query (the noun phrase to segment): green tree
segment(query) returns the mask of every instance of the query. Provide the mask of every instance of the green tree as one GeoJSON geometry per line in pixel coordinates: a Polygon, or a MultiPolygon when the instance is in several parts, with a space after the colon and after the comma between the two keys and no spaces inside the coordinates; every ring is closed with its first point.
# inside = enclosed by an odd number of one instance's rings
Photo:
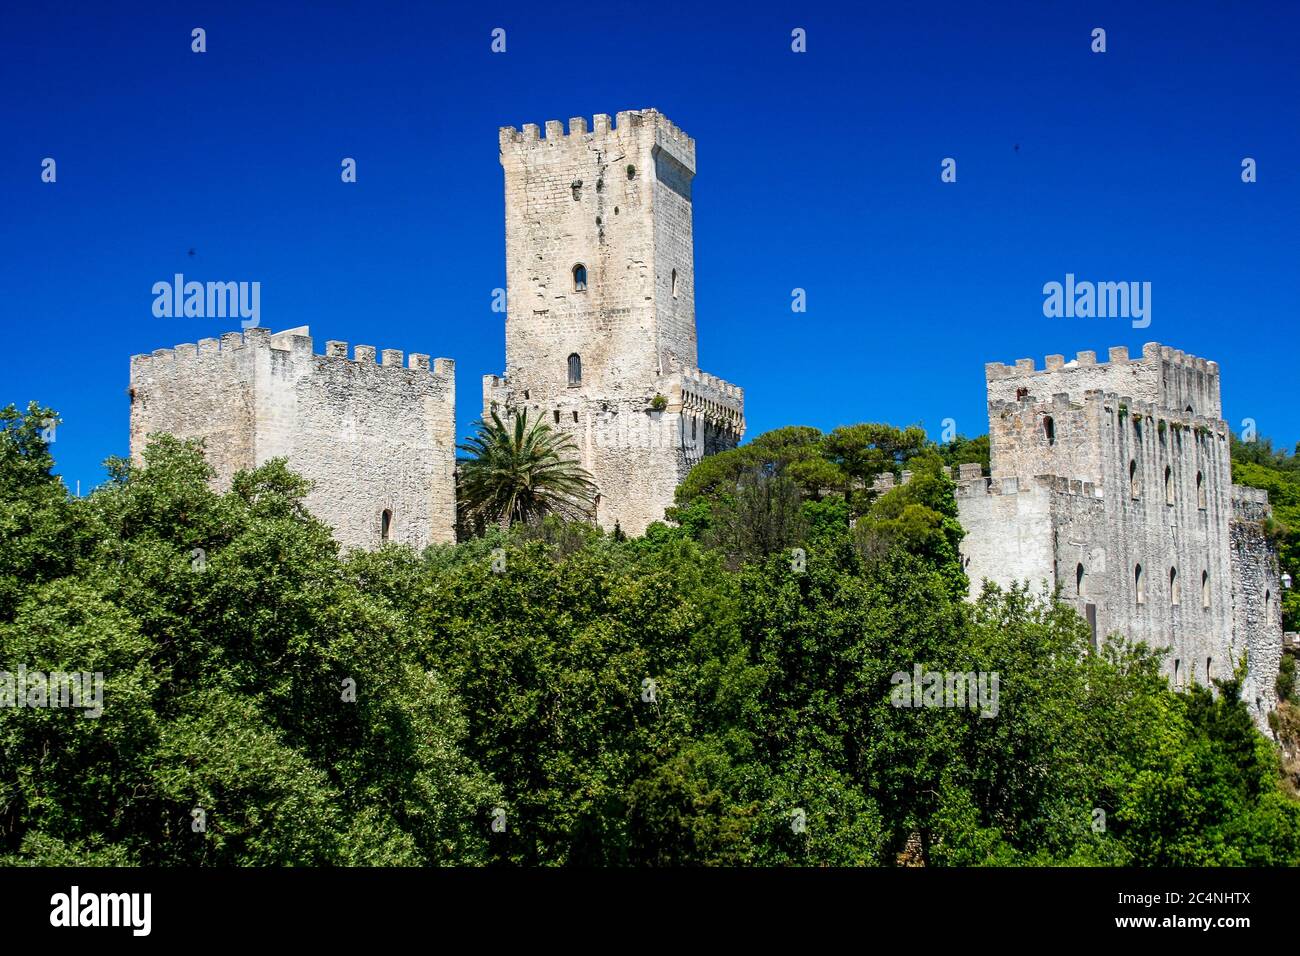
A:
{"type": "Polygon", "coordinates": [[[229,493],[213,493],[199,444],[157,436],[146,449],[142,466],[110,462],[111,481],[85,499],[71,499],[24,456],[0,457],[0,487],[24,486],[41,509],[26,526],[24,553],[51,552],[69,527],[79,529],[64,568],[30,575],[11,618],[0,623],[0,656],[9,668],[103,674],[102,714],[93,719],[74,709],[0,707],[0,860],[7,863],[113,862],[145,865],[386,863],[421,864],[470,863],[486,859],[486,810],[501,798],[493,782],[462,750],[469,729],[454,694],[437,672],[417,665],[405,621],[348,576],[328,529],[307,514],[301,500],[308,486],[278,461],[236,476],[229,493]]]}
{"type": "Polygon", "coordinates": [[[460,459],[458,471],[458,491],[460,508],[466,521],[479,526],[494,523],[507,527],[517,522],[533,523],[552,513],[568,519],[591,519],[596,486],[576,458],[577,448],[570,437],[539,420],[529,424],[526,410],[515,417],[512,427],[506,426],[494,410],[490,422],[476,422],[476,434],[459,448],[474,457],[460,459]]]}

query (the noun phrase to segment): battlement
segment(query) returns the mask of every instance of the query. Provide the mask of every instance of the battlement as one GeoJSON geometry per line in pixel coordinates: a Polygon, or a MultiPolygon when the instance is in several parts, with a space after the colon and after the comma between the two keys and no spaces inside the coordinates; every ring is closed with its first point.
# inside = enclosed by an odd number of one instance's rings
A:
{"type": "Polygon", "coordinates": [[[698,369],[685,369],[666,376],[665,381],[670,407],[677,406],[686,411],[703,413],[707,418],[719,422],[724,422],[739,434],[744,434],[744,389],[698,369]]]}
{"type": "Polygon", "coordinates": [[[541,129],[537,124],[524,124],[521,130],[509,125],[498,129],[503,162],[508,150],[521,158],[536,150],[574,148],[583,149],[606,141],[624,146],[630,141],[646,136],[651,138],[651,145],[664,149],[689,170],[695,172],[695,141],[655,108],[618,112],[612,125],[608,114],[595,114],[589,127],[585,117],[573,117],[568,120],[567,134],[563,120],[548,120],[541,129]]]}
{"type": "MultiPolygon", "coordinates": [[[[150,354],[131,355],[132,376],[159,364],[186,363],[203,357],[255,349],[270,349],[299,356],[348,361],[348,343],[335,340],[327,340],[324,355],[315,355],[308,325],[275,333],[259,327],[224,334],[219,338],[204,338],[195,343],[180,344],[173,347],[156,349],[150,354]]],[[[436,376],[454,376],[454,360],[447,358],[430,359],[429,354],[411,353],[405,357],[407,370],[431,371],[436,376]]],[[[400,349],[384,349],[380,354],[379,366],[385,368],[403,368],[404,354],[400,349]]],[[[351,360],[360,365],[376,365],[376,347],[367,345],[357,345],[351,360]]]]}
{"type": "Polygon", "coordinates": [[[1036,475],[1030,482],[1021,482],[1017,476],[1008,476],[997,480],[981,475],[963,474],[957,479],[956,498],[967,498],[989,495],[998,496],[1008,496],[1020,494],[1046,492],[1057,495],[1099,499],[1103,497],[1103,488],[1091,481],[1056,475],[1036,475]]]}
{"type": "Polygon", "coordinates": [[[253,328],[132,357],[130,370],[131,454],[139,462],[152,434],[204,440],[204,452],[219,490],[229,487],[236,473],[281,457],[312,485],[305,499],[306,508],[330,524],[338,541],[346,547],[371,548],[391,540],[421,547],[436,541],[454,541],[455,369],[453,360],[397,350],[358,345],[350,358],[347,342],[328,340],[324,354],[315,354],[308,326],[278,331],[253,328]]]}
{"type": "Polygon", "coordinates": [[[1109,348],[1107,361],[1098,361],[1096,352],[1089,350],[1080,351],[1069,362],[1060,354],[1046,356],[1041,369],[1032,358],[1018,359],[1014,366],[993,362],[985,365],[989,402],[1017,400],[1028,395],[1041,401],[1045,394],[1065,393],[1077,397],[1094,390],[1111,391],[1126,394],[1169,410],[1216,419],[1221,415],[1219,371],[1218,363],[1156,343],[1146,343],[1140,357],[1131,357],[1126,346],[1109,348]]]}
{"type": "Polygon", "coordinates": [[[1112,347],[1108,351],[1108,360],[1098,361],[1096,352],[1092,350],[1078,350],[1075,358],[1067,362],[1062,354],[1046,355],[1043,368],[1037,368],[1033,357],[1017,359],[1013,366],[997,362],[986,363],[986,381],[991,382],[1002,379],[1056,371],[1063,369],[1093,366],[1164,363],[1208,374],[1218,374],[1218,363],[1157,343],[1145,343],[1141,358],[1131,358],[1127,346],[1112,347]]]}

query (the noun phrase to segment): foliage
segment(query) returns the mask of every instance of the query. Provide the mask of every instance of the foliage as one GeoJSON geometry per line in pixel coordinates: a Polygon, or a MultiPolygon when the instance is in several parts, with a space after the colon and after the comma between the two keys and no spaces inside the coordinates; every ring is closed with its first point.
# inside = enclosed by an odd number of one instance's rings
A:
{"type": "Polygon", "coordinates": [[[965,464],[980,463],[983,475],[990,472],[990,447],[988,433],[973,438],[968,438],[958,435],[948,443],[937,446],[937,450],[946,466],[955,467],[965,464]]]}
{"type": "Polygon", "coordinates": [[[226,494],[213,493],[198,445],[157,437],[140,467],[114,461],[111,482],[85,499],[70,498],[51,472],[33,410],[9,412],[0,457],[1,654],[32,669],[102,671],[106,680],[101,718],[61,709],[0,708],[0,862],[12,865],[895,865],[1294,865],[1300,862],[1300,805],[1282,789],[1276,751],[1253,727],[1235,681],[1174,694],[1161,674],[1159,654],[1114,638],[1092,654],[1086,623],[1050,595],[987,587],[975,603],[966,602],[955,508],[941,452],[877,428],[840,431],[831,458],[815,429],[786,429],[753,442],[760,450],[700,464],[678,502],[682,522],[627,541],[552,515],[418,553],[398,546],[340,556],[326,529],[302,508],[307,485],[277,461],[237,476],[226,494]],[[897,680],[918,671],[998,675],[996,707],[899,707],[897,680]],[[874,498],[854,484],[906,460],[913,480],[874,498]],[[194,809],[206,810],[207,832],[193,830],[194,809]]]}
{"type": "Polygon", "coordinates": [[[567,433],[553,430],[540,419],[529,424],[526,410],[514,418],[511,427],[504,424],[494,410],[490,422],[476,422],[476,434],[459,448],[473,457],[460,459],[458,471],[458,509],[464,522],[479,528],[495,522],[505,527],[515,523],[534,523],[553,513],[569,519],[590,517],[596,486],[576,459],[577,447],[567,433]]]}
{"type": "Polygon", "coordinates": [[[487,776],[463,755],[466,720],[444,679],[416,665],[406,624],[347,576],[328,531],[301,507],[306,485],[278,460],[239,476],[224,496],[211,492],[198,445],[161,437],[147,449],[143,468],[112,462],[113,481],[85,499],[70,498],[49,472],[47,451],[29,437],[0,464],[0,508],[39,507],[20,532],[5,528],[5,554],[62,554],[60,567],[28,560],[25,573],[9,579],[10,605],[0,617],[0,651],[7,668],[104,674],[103,713],[96,719],[71,709],[0,709],[0,856],[6,864],[86,862],[148,865],[381,863],[424,864],[466,863],[486,858],[485,814],[497,793],[487,776]],[[356,680],[355,703],[343,700],[342,686],[356,680]],[[207,832],[195,832],[195,810],[202,810],[207,832]]]}

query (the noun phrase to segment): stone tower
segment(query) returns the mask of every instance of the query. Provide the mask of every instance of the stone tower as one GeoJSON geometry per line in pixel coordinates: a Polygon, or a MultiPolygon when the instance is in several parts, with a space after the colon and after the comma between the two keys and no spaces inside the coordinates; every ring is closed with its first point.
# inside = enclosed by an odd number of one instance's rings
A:
{"type": "Polygon", "coordinates": [[[567,136],[561,121],[547,121],[543,138],[536,125],[499,130],[500,157],[505,179],[507,302],[505,375],[484,378],[484,416],[495,408],[504,419],[523,411],[571,434],[599,490],[596,517],[602,527],[639,535],[671,505],[676,486],[703,455],[736,446],[744,430],[742,389],[698,370],[694,302],[692,183],[695,172],[695,142],[654,109],[594,117],[590,131],[583,117],[570,119],[567,136]]]}
{"type": "Polygon", "coordinates": [[[1282,644],[1279,567],[1261,526],[1270,511],[1265,493],[1231,484],[1230,433],[1221,413],[1218,365],[1151,342],[1136,359],[1124,347],[1110,349],[1109,361],[1098,362],[1093,351],[1080,352],[1072,362],[1053,354],[1039,370],[1032,359],[986,365],[992,478],[980,477],[978,466],[963,466],[958,492],[960,518],[968,533],[962,547],[974,592],[986,578],[1004,586],[1020,580],[1056,587],[1092,626],[1094,644],[1117,632],[1155,647],[1170,647],[1166,668],[1175,687],[1229,677],[1243,660],[1249,665],[1243,694],[1260,724],[1276,702],[1275,684],[1282,644]]]}
{"type": "Polygon", "coordinates": [[[207,462],[216,470],[216,488],[224,491],[237,471],[254,468],[277,456],[287,458],[290,468],[314,483],[305,503],[310,511],[333,527],[336,539],[346,547],[373,548],[388,540],[418,547],[454,540],[455,391],[453,361],[412,353],[404,369],[401,350],[382,350],[382,364],[377,364],[374,346],[357,346],[352,360],[345,342],[327,341],[324,355],[315,355],[307,326],[273,334],[259,327],[132,357],[130,369],[130,444],[132,457],[139,463],[149,435],[161,432],[180,438],[204,438],[207,462]]]}

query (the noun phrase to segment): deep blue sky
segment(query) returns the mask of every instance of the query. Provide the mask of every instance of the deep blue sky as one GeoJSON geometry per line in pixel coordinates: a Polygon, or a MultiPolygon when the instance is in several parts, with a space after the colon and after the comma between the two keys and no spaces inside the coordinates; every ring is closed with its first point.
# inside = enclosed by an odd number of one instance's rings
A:
{"type": "Polygon", "coordinates": [[[490,310],[493,289],[504,285],[503,193],[496,127],[656,106],[698,140],[694,208],[701,367],[745,387],[749,437],[788,423],[921,422],[937,437],[944,417],[972,436],[986,431],[983,363],[1159,341],[1221,362],[1226,416],[1235,429],[1247,415],[1286,448],[1300,440],[1294,340],[1300,255],[1299,13],[1289,3],[859,3],[627,4],[430,4],[366,3],[210,3],[10,5],[0,16],[0,274],[7,356],[0,403],[40,400],[65,416],[54,448],[60,471],[85,489],[103,479],[102,458],[128,452],[128,356],[237,329],[237,321],[153,318],[151,284],[171,277],[262,282],[262,324],[276,330],[309,323],[320,352],[327,337],[455,358],[462,430],[480,413],[480,376],[503,368],[504,317],[490,310]],[[1119,319],[1044,319],[1041,286],[1069,272],[1086,279],[1151,281],[1153,324],[1142,331],[1119,319]],[[340,183],[341,157],[358,159],[359,183],[340,183]],[[957,158],[958,183],[940,183],[942,158],[957,158]],[[790,52],[791,28],[807,29],[808,53],[790,52]],[[208,53],[190,52],[192,27],[207,29],[208,53]],[[490,31],[506,28],[508,53],[490,53],[490,31]],[[1260,181],[1242,184],[1240,161],[1256,158],[1260,181]],[[792,288],[807,289],[808,313],[790,312],[792,288]],[[40,161],[57,159],[58,183],[40,182],[40,161]],[[1090,31],[1107,29],[1108,53],[1092,54],[1090,31]]]}

